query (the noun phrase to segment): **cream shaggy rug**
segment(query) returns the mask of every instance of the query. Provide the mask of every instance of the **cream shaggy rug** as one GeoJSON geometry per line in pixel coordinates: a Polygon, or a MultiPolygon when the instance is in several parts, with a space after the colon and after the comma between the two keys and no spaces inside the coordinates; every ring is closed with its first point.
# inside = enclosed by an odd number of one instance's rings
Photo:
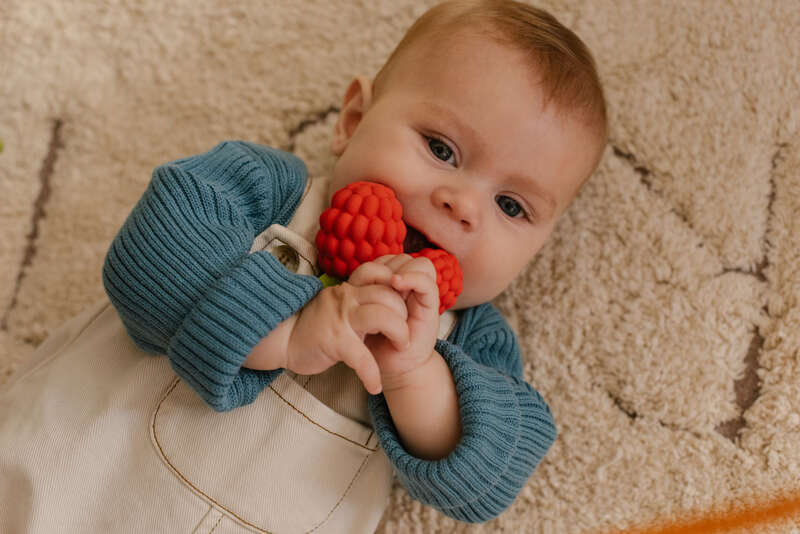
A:
{"type": "MultiPolygon", "coordinates": [[[[551,403],[560,431],[559,439],[514,505],[499,518],[483,525],[461,525],[411,500],[397,487],[379,533],[601,533],[692,510],[702,510],[792,487],[800,477],[800,33],[800,7],[795,1],[707,0],[548,0],[540,2],[582,37],[596,54],[611,109],[611,137],[602,165],[558,227],[547,246],[497,303],[521,334],[527,377],[551,403]]],[[[0,382],[59,324],[103,295],[99,272],[107,247],[159,163],[207,150],[224,138],[246,139],[288,149],[305,159],[312,174],[325,173],[332,162],[327,143],[346,85],[355,73],[374,74],[411,22],[432,4],[429,0],[246,1],[210,0],[5,0],[0,3],[0,235],[0,382]]],[[[800,532],[800,520],[778,524],[771,532],[800,532]]]]}

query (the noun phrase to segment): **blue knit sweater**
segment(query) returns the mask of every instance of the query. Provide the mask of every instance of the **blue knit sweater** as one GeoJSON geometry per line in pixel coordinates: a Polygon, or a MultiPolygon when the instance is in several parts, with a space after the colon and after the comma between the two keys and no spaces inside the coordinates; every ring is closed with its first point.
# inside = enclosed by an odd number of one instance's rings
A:
{"type": "MultiPolygon", "coordinates": [[[[298,311],[323,288],[318,278],[291,273],[269,252],[248,253],[256,236],[272,223],[287,224],[300,201],[307,180],[305,166],[296,156],[264,146],[240,142],[225,142],[205,154],[175,161],[156,168],[149,186],[112,243],[102,271],[105,289],[133,340],[145,351],[168,356],[172,367],[214,410],[225,411],[250,403],[283,370],[257,371],[241,367],[250,350],[278,324],[298,311]]],[[[409,495],[457,519],[476,523],[496,516],[511,504],[557,435],[551,413],[543,398],[524,380],[516,336],[491,303],[464,310],[448,340],[437,340],[436,349],[449,365],[458,391],[463,437],[454,452],[437,462],[415,458],[403,448],[382,394],[368,398],[372,422],[382,446],[409,495]]]]}

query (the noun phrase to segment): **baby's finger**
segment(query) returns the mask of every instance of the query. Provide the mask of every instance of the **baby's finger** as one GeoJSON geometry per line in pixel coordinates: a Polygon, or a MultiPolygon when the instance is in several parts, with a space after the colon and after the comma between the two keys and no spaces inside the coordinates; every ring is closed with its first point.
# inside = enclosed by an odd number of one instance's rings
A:
{"type": "Polygon", "coordinates": [[[410,291],[414,292],[420,304],[427,308],[434,308],[438,310],[439,304],[439,290],[435,278],[428,273],[417,271],[412,271],[394,275],[391,280],[391,286],[399,292],[406,292],[410,291]]]}
{"type": "Polygon", "coordinates": [[[383,334],[397,350],[406,350],[410,343],[410,334],[406,318],[395,313],[390,309],[384,306],[376,304],[370,304],[358,307],[351,315],[349,323],[362,340],[368,334],[383,334]]]}
{"type": "Polygon", "coordinates": [[[388,255],[378,258],[379,261],[385,265],[394,272],[396,272],[404,266],[410,262],[414,261],[414,258],[408,254],[398,254],[394,255],[388,255]]]}
{"type": "Polygon", "coordinates": [[[402,254],[387,254],[379,257],[372,261],[379,263],[384,264],[386,264],[399,256],[409,256],[406,254],[400,253],[402,254]]]}
{"type": "Polygon", "coordinates": [[[354,286],[364,286],[374,284],[388,284],[394,270],[386,266],[384,262],[376,261],[365,262],[353,271],[348,279],[349,283],[354,286]]]}
{"type": "Polygon", "coordinates": [[[389,286],[390,278],[384,285],[373,284],[354,288],[354,294],[357,304],[361,306],[372,304],[385,306],[404,319],[403,320],[407,319],[407,309],[403,296],[389,286]]]}
{"type": "Polygon", "coordinates": [[[342,353],[339,359],[354,371],[362,382],[365,388],[370,394],[375,395],[379,394],[382,389],[380,371],[379,367],[372,354],[363,342],[356,341],[347,347],[342,353]]]}
{"type": "Polygon", "coordinates": [[[432,262],[429,258],[422,256],[410,259],[412,260],[404,263],[400,268],[393,270],[397,273],[411,272],[412,271],[426,273],[430,275],[435,283],[436,277],[436,269],[432,262]]]}

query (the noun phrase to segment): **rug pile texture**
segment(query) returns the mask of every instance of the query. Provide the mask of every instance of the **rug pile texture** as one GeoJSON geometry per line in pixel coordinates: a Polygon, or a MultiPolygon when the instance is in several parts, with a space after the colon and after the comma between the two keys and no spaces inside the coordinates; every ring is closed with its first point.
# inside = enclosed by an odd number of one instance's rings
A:
{"type": "MultiPolygon", "coordinates": [[[[599,169],[564,216],[547,245],[497,303],[521,336],[526,376],[551,404],[560,432],[557,442],[509,511],[484,525],[462,525],[413,500],[397,485],[378,532],[383,533],[597,533],[761,498],[777,490],[795,488],[800,476],[800,67],[800,8],[795,1],[706,0],[543,0],[540,4],[577,32],[595,53],[610,108],[610,139],[599,169]]],[[[434,3],[426,0],[249,1],[205,0],[5,0],[0,3],[0,275],[0,383],[61,323],[103,296],[100,269],[109,244],[160,163],[205,151],[224,139],[247,139],[292,151],[305,160],[311,175],[327,174],[333,161],[328,146],[347,83],[357,74],[374,75],[412,21],[434,3]]],[[[765,532],[800,533],[800,520],[779,522],[765,532]]]]}

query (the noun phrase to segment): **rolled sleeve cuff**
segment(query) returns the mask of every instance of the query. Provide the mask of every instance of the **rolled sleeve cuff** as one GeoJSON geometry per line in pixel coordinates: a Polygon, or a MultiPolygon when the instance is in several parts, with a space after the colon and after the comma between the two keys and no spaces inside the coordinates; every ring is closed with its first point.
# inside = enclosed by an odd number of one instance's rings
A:
{"type": "Polygon", "coordinates": [[[263,252],[258,252],[247,256],[231,272],[219,279],[202,301],[194,307],[171,341],[168,352],[170,362],[176,373],[198,392],[214,410],[225,411],[248,403],[279,374],[281,370],[267,371],[255,371],[241,368],[243,363],[254,347],[280,323],[298,311],[321,290],[322,286],[316,277],[293,274],[286,270],[273,255],[263,252]]]}
{"type": "Polygon", "coordinates": [[[436,462],[415,458],[403,448],[383,395],[369,397],[374,426],[386,454],[397,470],[399,478],[411,496],[458,520],[469,522],[483,522],[495,517],[512,504],[521,489],[555,439],[556,431],[549,408],[539,395],[527,383],[476,362],[455,345],[439,339],[435,347],[449,365],[457,388],[462,426],[462,439],[450,455],[436,462]]]}

